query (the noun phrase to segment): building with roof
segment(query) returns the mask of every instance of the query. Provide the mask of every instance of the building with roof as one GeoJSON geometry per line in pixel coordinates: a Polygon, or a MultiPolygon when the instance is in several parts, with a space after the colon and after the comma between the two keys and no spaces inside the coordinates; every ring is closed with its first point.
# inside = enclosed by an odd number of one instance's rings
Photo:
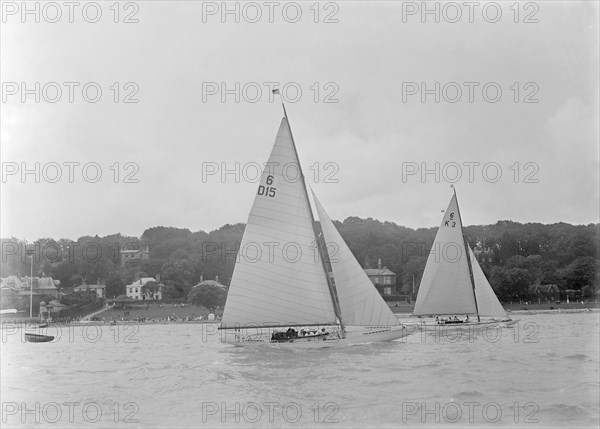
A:
{"type": "Polygon", "coordinates": [[[96,283],[98,284],[91,285],[83,284],[74,288],[75,293],[76,292],[94,292],[100,298],[105,298],[106,296],[106,286],[103,284],[99,284],[99,282],[96,283]]]}
{"type": "Polygon", "coordinates": [[[43,295],[49,295],[55,298],[59,298],[59,292],[56,284],[54,280],[50,277],[33,277],[33,289],[43,295]]]}
{"type": "MultiPolygon", "coordinates": [[[[32,310],[32,314],[36,317],[39,313],[39,306],[43,296],[49,295],[56,296],[58,292],[56,288],[52,289],[46,280],[40,281],[40,279],[33,277],[33,283],[29,277],[21,279],[16,276],[10,276],[0,280],[0,308],[5,309],[14,308],[28,316],[29,315],[30,299],[33,303],[32,310]],[[44,286],[40,289],[40,283],[44,286]]],[[[44,279],[48,279],[53,280],[49,277],[44,279]]]]}
{"type": "Polygon", "coordinates": [[[60,282],[47,276],[41,277],[28,277],[28,276],[21,278],[15,275],[0,279],[0,287],[5,287],[12,290],[19,291],[30,291],[32,288],[34,292],[42,295],[49,295],[58,298],[58,294],[59,292],[57,286],[60,282]]]}
{"type": "Polygon", "coordinates": [[[154,277],[144,277],[135,281],[131,284],[126,286],[126,296],[138,300],[162,300],[162,293],[163,285],[161,284],[158,285],[158,290],[152,292],[150,291],[142,292],[142,288],[149,282],[154,282],[158,283],[154,277]]]}
{"type": "Polygon", "coordinates": [[[148,247],[144,250],[139,249],[129,250],[120,250],[120,256],[121,266],[125,267],[125,266],[138,264],[142,262],[150,259],[150,255],[148,247]]]}
{"type": "Polygon", "coordinates": [[[16,275],[12,275],[5,278],[0,278],[0,287],[4,287],[5,286],[18,290],[24,289],[23,281],[17,276],[16,275]]]}
{"type": "MultiPolygon", "coordinates": [[[[473,253],[480,264],[481,265],[491,266],[495,261],[496,255],[495,257],[495,252],[492,248],[485,246],[485,243],[481,241],[478,241],[473,249],[473,253]]],[[[496,244],[496,249],[498,246],[496,244]]]]}
{"type": "MultiPolygon", "coordinates": [[[[5,309],[14,308],[18,310],[24,310],[24,303],[20,296],[20,292],[25,291],[19,287],[16,287],[14,281],[9,285],[6,281],[6,279],[0,279],[0,308],[5,309]]],[[[29,304],[27,301],[27,309],[29,304]]],[[[15,275],[10,277],[16,277],[15,275]]]]}
{"type": "Polygon", "coordinates": [[[217,287],[226,291],[228,290],[228,287],[220,283],[219,282],[219,276],[215,276],[215,280],[204,280],[202,275],[201,274],[200,281],[197,285],[193,286],[195,287],[204,286],[212,286],[217,287]]]}
{"type": "Polygon", "coordinates": [[[396,282],[397,274],[393,272],[386,267],[382,267],[381,258],[378,261],[378,267],[375,269],[368,268],[363,270],[365,273],[373,283],[382,296],[390,296],[396,294],[396,282]]]}
{"type": "Polygon", "coordinates": [[[544,285],[537,283],[529,286],[529,293],[537,298],[541,303],[541,300],[545,300],[552,301],[560,299],[560,291],[559,287],[555,284],[548,284],[544,285]]]}

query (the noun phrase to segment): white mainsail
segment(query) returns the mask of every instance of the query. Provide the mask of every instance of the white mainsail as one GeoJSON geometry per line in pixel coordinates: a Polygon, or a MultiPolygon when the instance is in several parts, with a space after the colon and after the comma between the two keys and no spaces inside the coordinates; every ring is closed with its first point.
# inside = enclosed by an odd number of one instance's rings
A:
{"type": "Polygon", "coordinates": [[[464,240],[462,225],[456,194],[454,194],[445,213],[429,256],[418,293],[414,311],[414,315],[432,315],[467,314],[476,313],[480,316],[497,317],[507,317],[506,313],[485,276],[472,250],[464,240]],[[471,282],[467,254],[470,259],[473,281],[471,282]]]}
{"type": "Polygon", "coordinates": [[[471,248],[469,246],[469,253],[471,257],[471,263],[473,272],[478,310],[479,315],[482,316],[506,318],[508,316],[498,299],[481,268],[471,248]]]}
{"type": "Polygon", "coordinates": [[[327,245],[333,244],[335,251],[330,257],[332,270],[334,275],[338,299],[344,324],[359,326],[393,326],[398,325],[398,320],[392,312],[361,267],[313,192],[313,195],[325,241],[327,245]]]}
{"type": "Polygon", "coordinates": [[[461,222],[456,195],[454,195],[444,215],[427,261],[420,285],[413,313],[417,315],[456,314],[476,314],[476,307],[465,249],[461,222]]]}
{"type": "Polygon", "coordinates": [[[321,262],[315,258],[315,237],[311,211],[300,173],[300,166],[292,139],[289,122],[283,117],[270,157],[262,174],[259,187],[246,226],[233,274],[222,320],[222,327],[279,326],[337,323],[325,270],[321,262]]]}

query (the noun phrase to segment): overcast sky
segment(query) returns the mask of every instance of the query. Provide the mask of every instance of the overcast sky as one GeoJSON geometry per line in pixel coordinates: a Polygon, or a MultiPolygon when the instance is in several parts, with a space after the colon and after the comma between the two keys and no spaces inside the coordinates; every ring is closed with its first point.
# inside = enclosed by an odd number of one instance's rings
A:
{"type": "Polygon", "coordinates": [[[270,10],[267,3],[227,3],[230,10],[239,9],[239,23],[234,13],[222,15],[222,2],[122,2],[117,14],[112,2],[99,2],[101,15],[96,23],[97,8],[83,1],[72,10],[59,1],[60,9],[40,3],[38,24],[34,13],[22,15],[21,2],[4,2],[1,29],[1,80],[2,236],[32,240],[43,237],[65,238],[116,233],[138,236],[147,228],[162,225],[209,231],[228,223],[246,222],[258,184],[256,166],[267,160],[283,113],[279,101],[270,97],[270,82],[279,82],[286,98],[289,117],[308,184],[312,187],[332,219],[342,220],[349,216],[371,217],[415,228],[438,226],[455,184],[465,225],[494,223],[500,221],[586,224],[599,221],[598,70],[598,2],[532,2],[511,8],[514,2],[482,3],[470,10],[462,4],[429,3],[431,10],[439,9],[439,23],[434,13],[422,15],[421,2],[360,2],[300,3],[280,2],[270,10]],[[22,176],[23,167],[35,172],[37,162],[40,171],[22,176]],[[233,172],[221,178],[223,167],[233,172]]]}

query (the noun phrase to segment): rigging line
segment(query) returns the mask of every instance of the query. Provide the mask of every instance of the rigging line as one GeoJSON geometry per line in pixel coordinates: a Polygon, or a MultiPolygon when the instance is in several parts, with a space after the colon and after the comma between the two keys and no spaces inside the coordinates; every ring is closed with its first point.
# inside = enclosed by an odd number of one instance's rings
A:
{"type": "Polygon", "coordinates": [[[457,210],[461,228],[461,232],[463,237],[463,241],[464,249],[467,260],[470,278],[473,294],[478,322],[480,322],[480,315],[479,315],[477,298],[475,289],[475,285],[473,272],[468,243],[467,238],[464,232],[462,220],[455,187],[452,186],[454,193],[454,197],[456,201],[457,206],[457,210]]]}

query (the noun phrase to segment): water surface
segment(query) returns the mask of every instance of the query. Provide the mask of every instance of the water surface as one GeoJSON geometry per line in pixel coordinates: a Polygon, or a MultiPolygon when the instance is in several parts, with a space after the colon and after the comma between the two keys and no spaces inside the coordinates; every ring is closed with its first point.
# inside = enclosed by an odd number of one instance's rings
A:
{"type": "Polygon", "coordinates": [[[466,425],[498,427],[538,427],[559,426],[597,427],[599,422],[599,361],[598,340],[600,334],[598,313],[523,315],[516,329],[492,330],[472,336],[447,333],[435,335],[415,334],[402,341],[328,349],[294,351],[288,350],[236,347],[221,343],[213,325],[189,324],[118,326],[63,327],[59,333],[49,328],[48,333],[57,337],[53,343],[35,344],[23,342],[22,330],[2,329],[2,427],[11,427],[410,427],[461,427],[466,425]]]}

